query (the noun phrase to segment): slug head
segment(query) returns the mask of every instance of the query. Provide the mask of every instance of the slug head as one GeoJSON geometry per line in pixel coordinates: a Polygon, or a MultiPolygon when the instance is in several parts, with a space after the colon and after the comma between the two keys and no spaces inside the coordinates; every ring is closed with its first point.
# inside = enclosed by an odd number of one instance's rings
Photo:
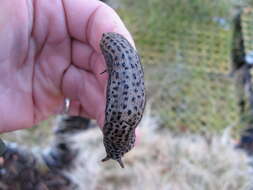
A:
{"type": "Polygon", "coordinates": [[[130,50],[130,49],[135,52],[135,50],[131,44],[130,44],[126,38],[119,34],[118,33],[108,32],[109,33],[104,33],[102,34],[102,38],[100,41],[100,48],[104,56],[108,69],[113,68],[111,67],[117,66],[117,61],[118,63],[125,60],[122,59],[122,53],[126,51],[126,50],[130,50]]]}

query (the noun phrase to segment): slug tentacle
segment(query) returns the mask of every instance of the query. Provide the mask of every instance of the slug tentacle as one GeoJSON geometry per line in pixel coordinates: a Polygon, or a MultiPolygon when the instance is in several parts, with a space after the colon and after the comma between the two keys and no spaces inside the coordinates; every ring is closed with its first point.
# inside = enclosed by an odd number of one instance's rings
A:
{"type": "Polygon", "coordinates": [[[122,168],[124,168],[124,165],[121,158],[119,159],[117,159],[117,161],[121,167],[122,168]]]}
{"type": "Polygon", "coordinates": [[[106,70],[105,70],[99,74],[101,74],[101,75],[105,73],[106,72],[108,71],[106,70]]]}
{"type": "Polygon", "coordinates": [[[129,151],[134,147],[135,139],[135,129],[141,120],[144,110],[146,101],[143,70],[140,59],[136,51],[128,41],[120,34],[109,32],[111,33],[104,33],[100,42],[100,47],[107,65],[107,69],[101,73],[108,72],[109,76],[107,87],[107,96],[105,114],[105,123],[103,129],[103,133],[104,137],[103,140],[107,156],[101,161],[106,161],[110,159],[116,160],[123,169],[124,165],[121,159],[125,153],[129,151]]]}
{"type": "Polygon", "coordinates": [[[110,159],[112,159],[108,156],[107,156],[100,161],[104,162],[108,160],[110,159]]]}

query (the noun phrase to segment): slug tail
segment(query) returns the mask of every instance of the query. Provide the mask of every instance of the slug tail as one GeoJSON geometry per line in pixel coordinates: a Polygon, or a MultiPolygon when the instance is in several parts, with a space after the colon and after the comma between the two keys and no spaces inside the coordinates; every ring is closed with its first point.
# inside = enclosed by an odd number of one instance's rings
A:
{"type": "Polygon", "coordinates": [[[121,168],[125,168],[123,163],[121,159],[122,158],[116,160],[119,164],[121,167],[121,168]]]}
{"type": "Polygon", "coordinates": [[[112,158],[107,155],[107,156],[100,161],[104,162],[108,160],[112,158]]]}

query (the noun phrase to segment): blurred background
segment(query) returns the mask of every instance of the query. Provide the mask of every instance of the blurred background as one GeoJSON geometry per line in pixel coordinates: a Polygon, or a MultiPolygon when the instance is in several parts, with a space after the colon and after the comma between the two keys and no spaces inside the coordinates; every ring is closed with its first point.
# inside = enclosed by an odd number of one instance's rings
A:
{"type": "MultiPolygon", "coordinates": [[[[173,155],[174,161],[170,163],[178,167],[176,175],[172,177],[165,174],[172,171],[172,167],[156,175],[163,176],[153,183],[160,184],[161,178],[165,186],[158,186],[162,189],[249,189],[247,185],[248,176],[239,172],[248,170],[247,165],[248,161],[243,153],[234,153],[234,148],[242,131],[247,126],[241,120],[239,108],[237,102],[236,91],[233,78],[231,74],[231,50],[233,31],[232,19],[237,7],[251,7],[253,1],[246,0],[138,0],[108,0],[107,3],[116,10],[133,36],[144,66],[148,101],[149,120],[145,123],[146,127],[155,125],[157,130],[150,132],[159,134],[159,130],[168,135],[161,138],[170,139],[176,138],[176,142],[170,142],[171,146],[186,141],[182,146],[184,154],[173,155]],[[194,159],[195,154],[201,154],[201,161],[197,164],[208,170],[203,173],[199,172],[199,167],[188,169],[195,173],[184,186],[178,185],[187,178],[178,174],[185,162],[179,160],[188,157],[194,159]],[[185,153],[192,142],[201,143],[189,152],[185,153]],[[221,163],[219,170],[211,171],[212,166],[221,163]],[[230,131],[224,147],[224,135],[228,129],[230,131]],[[204,174],[212,180],[206,185],[204,174]],[[223,186],[227,179],[234,183],[223,186]],[[205,149],[202,154],[195,151],[205,149]],[[189,185],[194,182],[200,186],[189,185]],[[208,160],[210,167],[203,161],[208,160]],[[211,158],[208,154],[214,152],[211,158]],[[225,173],[226,178],[220,177],[225,173]],[[216,174],[220,178],[213,178],[216,174]],[[210,145],[211,149],[205,148],[210,145]],[[223,157],[219,154],[223,152],[223,157]]],[[[32,146],[47,147],[52,137],[52,128],[54,117],[31,129],[0,135],[5,139],[32,146]]],[[[253,37],[252,33],[253,19],[253,14],[247,14],[242,18],[246,51],[253,50],[253,37]]],[[[144,136],[142,141],[146,143],[152,153],[154,146],[160,146],[156,140],[149,142],[152,135],[145,137],[146,132],[142,132],[144,136]]],[[[115,177],[109,178],[110,187],[96,189],[119,189],[111,184],[119,183],[115,177]]],[[[127,174],[130,180],[131,173],[121,173],[117,170],[117,177],[121,176],[123,182],[127,174]]],[[[158,189],[155,185],[144,188],[140,186],[133,188],[119,188],[123,189],[158,189]]],[[[132,172],[136,173],[138,169],[145,173],[145,166],[137,168],[132,167],[132,172]]],[[[140,182],[144,178],[143,183],[152,179],[139,177],[140,182]]],[[[161,170],[167,167],[166,162],[166,167],[158,164],[161,170]]],[[[145,157],[149,157],[149,152],[145,151],[145,157]]],[[[156,151],[166,151],[167,147],[156,151]]],[[[154,160],[150,164],[157,164],[154,160]]],[[[167,146],[161,142],[161,146],[167,146]]],[[[165,157],[170,155],[166,152],[165,157]]],[[[145,143],[141,145],[145,148],[145,143]]],[[[101,164],[98,160],[97,164],[101,164]]]]}

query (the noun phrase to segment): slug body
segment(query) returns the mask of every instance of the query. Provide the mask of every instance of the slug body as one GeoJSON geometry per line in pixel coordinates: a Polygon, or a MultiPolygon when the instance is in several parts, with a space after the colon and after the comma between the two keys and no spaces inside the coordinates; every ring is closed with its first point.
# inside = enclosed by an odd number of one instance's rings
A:
{"type": "Polygon", "coordinates": [[[107,71],[109,75],[109,78],[107,86],[107,97],[105,115],[105,123],[103,129],[103,140],[107,156],[101,161],[105,161],[111,159],[118,161],[121,167],[124,167],[123,163],[121,159],[123,155],[129,151],[134,147],[135,139],[135,130],[141,119],[144,111],[146,99],[145,93],[143,69],[138,55],[136,51],[128,41],[122,35],[115,33],[104,33],[100,42],[100,47],[107,65],[107,71]]]}

